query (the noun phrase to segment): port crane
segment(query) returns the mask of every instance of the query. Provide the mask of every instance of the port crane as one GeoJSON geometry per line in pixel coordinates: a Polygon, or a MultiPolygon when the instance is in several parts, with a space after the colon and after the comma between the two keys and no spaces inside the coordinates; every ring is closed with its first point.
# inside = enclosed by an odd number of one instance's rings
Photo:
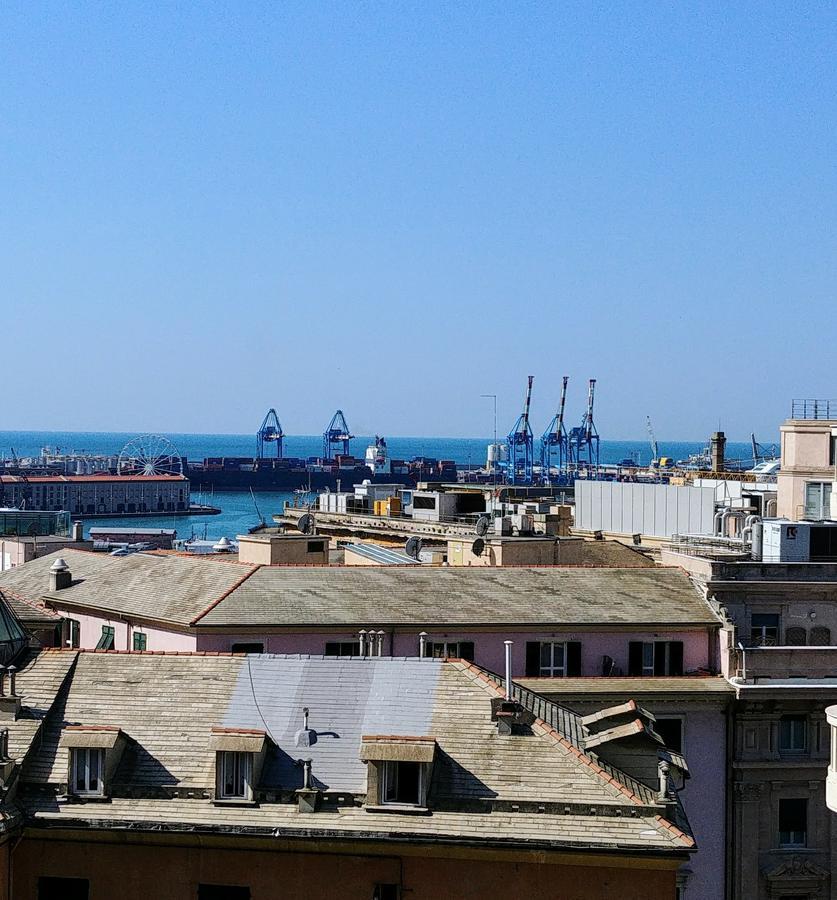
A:
{"type": "Polygon", "coordinates": [[[598,469],[599,465],[599,436],[593,418],[594,398],[596,379],[589,379],[587,407],[580,426],[573,427],[570,431],[568,444],[569,452],[569,462],[577,467],[583,464],[589,468],[598,469]]]}
{"type": "Polygon", "coordinates": [[[568,437],[564,421],[564,416],[568,381],[569,377],[564,375],[558,411],[547,427],[541,438],[541,455],[542,477],[545,484],[549,484],[551,479],[550,471],[555,463],[559,471],[563,471],[567,461],[568,451],[568,437]]]}
{"type": "Polygon", "coordinates": [[[529,420],[529,415],[532,387],[534,376],[529,375],[524,408],[508,436],[507,441],[509,447],[508,478],[510,484],[531,484],[533,476],[533,466],[534,444],[533,434],[529,420]]]}
{"type": "Polygon", "coordinates": [[[283,444],[284,434],[275,409],[271,408],[266,415],[256,435],[256,454],[258,459],[262,459],[266,457],[266,444],[274,443],[276,447],[276,458],[282,458],[283,454],[283,444]]]}
{"type": "Polygon", "coordinates": [[[650,416],[646,416],[646,421],[652,455],[651,462],[652,467],[659,461],[658,444],[653,428],[650,416]]]}
{"type": "Polygon", "coordinates": [[[342,410],[338,409],[332,418],[323,435],[323,460],[329,460],[333,459],[333,451],[335,447],[341,448],[342,455],[350,456],[350,441],[355,436],[351,434],[342,410]]]}

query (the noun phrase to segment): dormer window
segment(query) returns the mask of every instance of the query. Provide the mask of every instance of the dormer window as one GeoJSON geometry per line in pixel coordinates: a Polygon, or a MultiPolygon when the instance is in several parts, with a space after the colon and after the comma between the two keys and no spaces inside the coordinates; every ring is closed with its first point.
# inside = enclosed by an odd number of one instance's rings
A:
{"type": "Polygon", "coordinates": [[[108,796],[113,775],[117,768],[128,739],[117,726],[99,726],[69,725],[64,728],[58,745],[67,750],[67,795],[85,799],[94,799],[108,796]]]}
{"type": "Polygon", "coordinates": [[[387,811],[411,808],[416,811],[426,811],[436,745],[435,738],[419,736],[384,735],[362,736],[361,757],[368,765],[367,790],[367,808],[372,810],[387,811]]]}
{"type": "Polygon", "coordinates": [[[105,753],[104,749],[87,747],[71,750],[72,793],[81,796],[103,796],[104,790],[104,771],[105,753]]]}
{"type": "Polygon", "coordinates": [[[228,728],[216,726],[211,729],[210,748],[215,751],[216,763],[216,779],[215,802],[252,803],[256,798],[255,788],[259,780],[267,749],[266,732],[259,730],[228,728]]]}
{"type": "Polygon", "coordinates": [[[220,795],[221,799],[235,799],[252,800],[252,786],[253,754],[245,752],[224,751],[219,753],[220,776],[219,781],[220,795]]]}

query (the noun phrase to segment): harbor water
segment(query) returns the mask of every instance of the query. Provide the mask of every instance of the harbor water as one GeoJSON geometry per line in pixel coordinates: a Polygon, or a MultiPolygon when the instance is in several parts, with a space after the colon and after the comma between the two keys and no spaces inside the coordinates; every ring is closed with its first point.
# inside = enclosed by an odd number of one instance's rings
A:
{"type": "MultiPolygon", "coordinates": [[[[151,516],[84,520],[85,534],[92,527],[175,528],[178,538],[198,537],[212,539],[244,533],[259,522],[260,515],[270,523],[272,515],[281,511],[285,501],[293,497],[291,493],[231,492],[201,493],[194,484],[192,501],[221,507],[221,514],[210,516],[151,516]]],[[[0,458],[10,458],[12,448],[18,457],[38,455],[43,447],[96,454],[117,454],[136,434],[131,433],[0,431],[0,458]]],[[[423,456],[454,460],[459,465],[484,465],[489,438],[388,437],[387,442],[390,458],[402,459],[423,456]]],[[[253,435],[210,434],[169,434],[167,436],[183,456],[196,461],[209,456],[253,456],[256,449],[253,435]]],[[[652,457],[648,441],[601,441],[600,455],[602,464],[614,464],[626,459],[633,459],[640,465],[647,465],[652,457]]],[[[319,456],[322,451],[322,436],[289,436],[284,439],[285,456],[319,456]]],[[[659,455],[682,459],[701,450],[707,442],[659,442],[659,455]]],[[[748,460],[753,456],[749,443],[727,442],[726,458],[748,460]]],[[[352,441],[352,451],[360,457],[373,438],[360,436],[352,441]]]]}

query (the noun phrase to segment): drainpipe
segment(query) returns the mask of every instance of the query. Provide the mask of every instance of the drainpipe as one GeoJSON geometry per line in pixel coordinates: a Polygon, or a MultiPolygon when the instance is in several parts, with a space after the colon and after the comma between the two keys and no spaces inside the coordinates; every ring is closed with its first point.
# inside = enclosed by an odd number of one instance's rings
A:
{"type": "Polygon", "coordinates": [[[738,644],[738,649],[740,654],[741,662],[742,680],[746,683],[746,652],[743,645],[740,641],[738,644]]]}
{"type": "Polygon", "coordinates": [[[725,507],[716,511],[716,512],[713,518],[713,534],[717,535],[721,533],[721,520],[723,515],[729,507],[725,507]]]}
{"type": "Polygon", "coordinates": [[[506,684],[505,699],[510,701],[512,698],[512,681],[511,668],[512,650],[513,640],[504,640],[505,650],[505,678],[506,684]]]}

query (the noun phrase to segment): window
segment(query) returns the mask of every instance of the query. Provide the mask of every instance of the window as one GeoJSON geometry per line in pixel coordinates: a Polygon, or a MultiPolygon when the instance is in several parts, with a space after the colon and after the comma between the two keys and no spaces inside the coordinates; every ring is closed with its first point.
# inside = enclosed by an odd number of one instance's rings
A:
{"type": "Polygon", "coordinates": [[[776,646],[778,642],[779,624],[779,614],[753,614],[751,618],[751,629],[750,646],[776,646]]]}
{"type": "Polygon", "coordinates": [[[383,765],[383,791],[382,802],[419,806],[423,804],[425,771],[423,763],[402,761],[385,761],[383,765]]]}
{"type": "Polygon", "coordinates": [[[72,782],[71,789],[74,794],[79,795],[102,796],[104,791],[103,775],[104,771],[104,750],[100,748],[78,748],[71,750],[72,757],[71,764],[72,782]]]}
{"type": "Polygon", "coordinates": [[[399,896],[398,884],[388,883],[379,883],[375,885],[373,893],[373,900],[398,900],[399,896]]]}
{"type": "Polygon", "coordinates": [[[805,501],[804,518],[808,519],[821,520],[830,518],[831,482],[810,482],[805,484],[805,501]]]}
{"type": "Polygon", "coordinates": [[[577,641],[558,642],[551,641],[547,642],[526,642],[526,667],[525,672],[528,677],[576,677],[581,675],[581,643],[577,641]]]}
{"type": "Polygon", "coordinates": [[[147,634],[135,631],[133,634],[133,649],[136,651],[145,651],[147,648],[147,634]]]}
{"type": "Polygon", "coordinates": [[[807,748],[807,717],[803,715],[787,715],[781,717],[779,731],[779,750],[783,752],[804,752],[807,748]]]}
{"type": "Polygon", "coordinates": [[[251,799],[251,790],[253,754],[244,752],[226,751],[221,751],[219,755],[220,771],[220,794],[222,799],[251,799]]]}
{"type": "Polygon", "coordinates": [[[679,753],[683,753],[683,719],[679,718],[657,718],[654,725],[654,729],[664,741],[667,749],[679,753]]]}
{"type": "Polygon", "coordinates": [[[806,645],[807,639],[807,632],[804,627],[796,626],[786,628],[785,633],[785,644],[788,646],[802,646],[806,645]]]}
{"type": "Polygon", "coordinates": [[[260,642],[240,642],[231,644],[231,652],[236,653],[254,653],[259,654],[264,653],[264,644],[260,642]]]}
{"type": "Polygon", "coordinates": [[[683,674],[683,641],[662,641],[650,642],[630,641],[629,645],[628,664],[628,675],[633,676],[655,675],[660,676],[678,676],[683,674]]]}
{"type": "Polygon", "coordinates": [[[413,494],[413,509],[423,509],[436,510],[436,498],[432,496],[421,496],[413,494]]]}
{"type": "Polygon", "coordinates": [[[810,636],[810,644],[813,646],[831,646],[831,637],[830,628],[823,626],[816,626],[811,629],[810,636]]]}
{"type": "Polygon", "coordinates": [[[307,553],[311,554],[314,553],[322,553],[324,550],[324,541],[307,541],[307,553]]]}
{"type": "Polygon", "coordinates": [[[68,643],[71,648],[80,648],[80,624],[79,620],[69,619],[67,620],[68,626],[68,643]]]}
{"type": "Polygon", "coordinates": [[[360,656],[360,641],[337,641],[335,642],[326,642],[325,651],[325,656],[360,656]]]}
{"type": "Polygon", "coordinates": [[[459,658],[471,661],[474,659],[474,646],[473,642],[429,642],[429,655],[436,658],[459,658]]]}
{"type": "Polygon", "coordinates": [[[214,884],[198,884],[198,900],[250,900],[251,894],[249,887],[243,886],[220,885],[214,884]]]}
{"type": "Polygon", "coordinates": [[[114,627],[110,626],[102,626],[102,633],[95,649],[111,650],[114,648],[115,634],[114,627]]]}
{"type": "Polygon", "coordinates": [[[779,799],[779,847],[804,847],[807,842],[807,799],[779,799]]]}
{"type": "Polygon", "coordinates": [[[89,900],[89,883],[88,879],[40,876],[38,880],[38,900],[89,900]]]}

